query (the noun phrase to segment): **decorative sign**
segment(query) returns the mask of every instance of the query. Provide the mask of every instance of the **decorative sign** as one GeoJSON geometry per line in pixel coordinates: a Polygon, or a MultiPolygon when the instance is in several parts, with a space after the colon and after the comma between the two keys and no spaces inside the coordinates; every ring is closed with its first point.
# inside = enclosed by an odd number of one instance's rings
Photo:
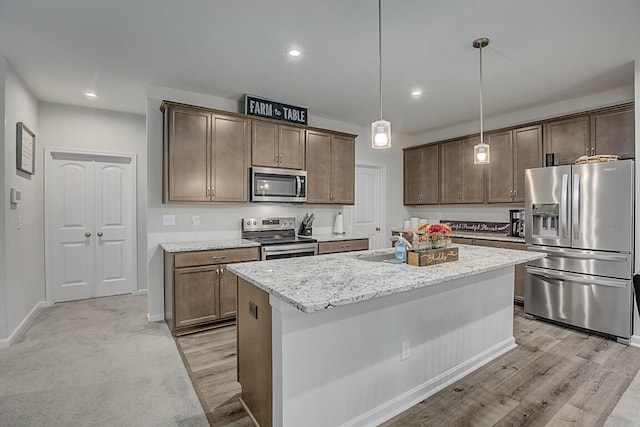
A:
{"type": "Polygon", "coordinates": [[[475,232],[498,233],[509,233],[510,227],[509,223],[495,222],[478,222],[458,221],[442,220],[439,222],[448,224],[452,229],[452,231],[467,232],[475,232]]]}
{"type": "Polygon", "coordinates": [[[458,261],[459,257],[459,252],[458,247],[452,247],[448,248],[443,248],[419,251],[411,250],[407,252],[407,262],[409,265],[420,266],[427,266],[449,262],[458,261]]]}
{"type": "Polygon", "coordinates": [[[299,124],[307,125],[307,121],[308,109],[303,107],[294,106],[267,99],[257,97],[250,95],[245,95],[245,109],[244,114],[259,117],[299,124]]]}
{"type": "Polygon", "coordinates": [[[28,129],[22,122],[18,122],[16,136],[17,134],[16,150],[17,169],[27,173],[31,175],[35,175],[35,134],[28,129]]]}

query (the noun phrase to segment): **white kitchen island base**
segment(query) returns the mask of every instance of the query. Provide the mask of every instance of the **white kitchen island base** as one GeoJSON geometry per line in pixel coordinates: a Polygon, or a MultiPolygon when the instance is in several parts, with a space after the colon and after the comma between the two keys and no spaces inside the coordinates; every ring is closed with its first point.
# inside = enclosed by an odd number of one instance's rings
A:
{"type": "Polygon", "coordinates": [[[305,313],[270,295],[272,340],[272,402],[274,426],[374,426],[402,412],[514,347],[513,328],[513,266],[435,285],[312,313],[305,313]],[[401,361],[402,344],[409,340],[410,358],[401,361]]]}

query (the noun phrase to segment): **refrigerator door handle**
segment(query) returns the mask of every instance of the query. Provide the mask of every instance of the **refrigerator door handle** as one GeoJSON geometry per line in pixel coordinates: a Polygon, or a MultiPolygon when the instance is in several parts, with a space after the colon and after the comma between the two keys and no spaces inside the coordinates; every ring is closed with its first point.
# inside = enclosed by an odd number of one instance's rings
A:
{"type": "Polygon", "coordinates": [[[527,245],[528,250],[544,252],[552,256],[556,256],[561,257],[568,258],[589,259],[607,261],[628,261],[628,255],[604,254],[585,253],[569,252],[555,249],[551,247],[541,246],[533,246],[527,245]]]}
{"type": "Polygon", "coordinates": [[[593,276],[583,275],[552,270],[547,270],[534,267],[527,267],[526,269],[527,273],[543,277],[549,279],[555,279],[565,281],[569,281],[586,284],[590,284],[622,288],[626,287],[629,281],[627,280],[605,279],[593,276]]]}
{"type": "Polygon", "coordinates": [[[562,183],[561,206],[562,212],[561,219],[562,223],[561,226],[562,234],[562,238],[566,238],[568,230],[568,185],[569,187],[568,178],[568,174],[562,174],[562,183]]]}
{"type": "Polygon", "coordinates": [[[580,240],[580,174],[574,174],[573,179],[573,194],[572,207],[572,223],[573,227],[572,234],[572,239],[576,240],[580,240]]]}

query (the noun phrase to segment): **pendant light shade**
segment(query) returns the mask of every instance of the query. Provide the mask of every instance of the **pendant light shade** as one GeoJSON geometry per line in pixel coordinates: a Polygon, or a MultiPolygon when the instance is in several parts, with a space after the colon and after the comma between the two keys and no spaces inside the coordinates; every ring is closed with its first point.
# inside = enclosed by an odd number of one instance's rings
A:
{"type": "Polygon", "coordinates": [[[391,126],[390,122],[383,120],[378,120],[380,121],[373,122],[371,126],[372,140],[372,148],[377,149],[391,148],[391,126]]]}
{"type": "Polygon", "coordinates": [[[479,66],[480,74],[480,143],[474,146],[474,164],[490,164],[490,148],[488,144],[484,143],[483,134],[483,84],[482,61],[482,49],[489,44],[489,38],[479,38],[473,41],[473,47],[479,49],[480,67],[479,66]]]}
{"type": "Polygon", "coordinates": [[[378,0],[378,13],[379,21],[378,19],[379,51],[379,96],[380,116],[380,120],[373,122],[371,126],[371,140],[372,148],[377,149],[385,149],[391,147],[391,126],[390,122],[383,120],[382,109],[382,10],[381,6],[382,0],[378,0]]]}

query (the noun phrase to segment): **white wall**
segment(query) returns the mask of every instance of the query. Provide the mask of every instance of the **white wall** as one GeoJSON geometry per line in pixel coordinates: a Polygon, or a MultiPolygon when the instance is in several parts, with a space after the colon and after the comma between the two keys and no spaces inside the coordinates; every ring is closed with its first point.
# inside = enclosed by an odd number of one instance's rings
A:
{"type": "Polygon", "coordinates": [[[2,226],[4,235],[2,241],[4,246],[2,278],[5,294],[0,309],[0,317],[7,319],[4,328],[0,328],[0,340],[10,337],[29,313],[45,299],[44,274],[44,242],[42,201],[43,189],[43,163],[38,120],[38,101],[6,60],[4,66],[4,125],[3,164],[4,182],[2,186],[2,203],[4,215],[2,226]],[[16,170],[16,122],[23,122],[36,136],[36,157],[35,176],[16,170]],[[9,190],[12,186],[21,192],[21,201],[16,204],[8,204],[9,190]]]}
{"type": "MultiPolygon", "coordinates": [[[[342,210],[342,206],[313,205],[261,204],[254,203],[225,206],[207,206],[168,204],[162,204],[162,182],[163,116],[159,109],[163,99],[226,111],[239,112],[239,101],[235,100],[159,87],[148,87],[147,107],[148,181],[148,233],[147,252],[149,280],[149,318],[153,320],[162,320],[163,306],[163,253],[158,244],[162,242],[182,241],[221,238],[239,238],[241,234],[240,217],[294,216],[300,221],[306,212],[315,212],[314,232],[330,233],[336,213],[342,210]],[[176,226],[163,226],[162,221],[165,214],[175,215],[176,226]],[[191,226],[191,218],[195,215],[200,216],[200,227],[191,226]]],[[[360,135],[356,138],[356,162],[387,165],[388,176],[387,183],[387,221],[396,221],[395,217],[406,217],[406,212],[402,204],[402,194],[397,192],[402,189],[402,154],[396,143],[392,150],[375,151],[370,148],[369,137],[370,129],[318,117],[311,114],[308,121],[311,126],[360,135]]],[[[403,138],[398,136],[398,144],[402,143],[403,138]]]]}
{"type": "Polygon", "coordinates": [[[6,59],[0,56],[0,116],[4,120],[0,120],[0,164],[4,168],[0,175],[0,339],[4,339],[9,335],[7,324],[7,304],[6,281],[6,234],[5,229],[6,207],[8,203],[4,172],[5,168],[5,101],[5,79],[7,63],[6,59]]]}
{"type": "Polygon", "coordinates": [[[41,102],[39,106],[40,118],[41,147],[107,153],[131,154],[137,156],[137,250],[138,276],[138,290],[147,289],[146,276],[146,235],[147,161],[145,116],[50,103],[41,102]]]}
{"type": "MultiPolygon", "coordinates": [[[[637,153],[640,153],[640,57],[634,62],[634,74],[635,90],[634,94],[635,100],[635,142],[636,162],[635,188],[635,263],[634,274],[640,274],[640,172],[638,169],[637,162],[639,161],[637,153]]],[[[638,305],[634,305],[634,330],[631,342],[636,346],[640,347],[640,318],[638,305]]]]}

